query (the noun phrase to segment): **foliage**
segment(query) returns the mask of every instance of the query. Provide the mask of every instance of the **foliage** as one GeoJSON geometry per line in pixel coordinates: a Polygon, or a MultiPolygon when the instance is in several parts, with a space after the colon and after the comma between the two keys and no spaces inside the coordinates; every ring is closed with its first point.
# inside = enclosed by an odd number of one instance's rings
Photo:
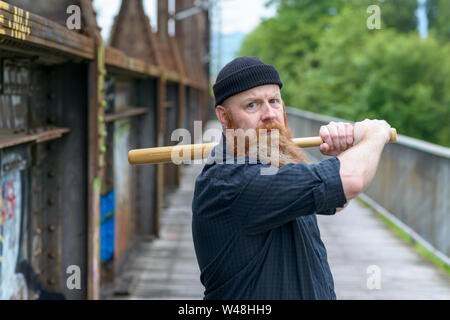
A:
{"type": "Polygon", "coordinates": [[[365,23],[369,16],[366,5],[374,1],[358,0],[337,0],[327,1],[299,0],[271,0],[279,6],[276,17],[266,20],[245,39],[239,55],[258,56],[265,62],[275,65],[280,72],[284,85],[282,92],[286,104],[312,111],[355,121],[371,118],[385,119],[402,134],[450,146],[450,44],[439,41],[432,35],[425,39],[420,38],[416,30],[412,30],[407,18],[416,8],[411,4],[399,9],[392,0],[380,3],[382,26],[381,30],[368,30],[365,23]],[[398,8],[401,19],[389,20],[389,8],[398,8]]]}
{"type": "Polygon", "coordinates": [[[427,14],[429,25],[432,35],[443,41],[450,42],[450,1],[446,0],[427,0],[427,14]]]}

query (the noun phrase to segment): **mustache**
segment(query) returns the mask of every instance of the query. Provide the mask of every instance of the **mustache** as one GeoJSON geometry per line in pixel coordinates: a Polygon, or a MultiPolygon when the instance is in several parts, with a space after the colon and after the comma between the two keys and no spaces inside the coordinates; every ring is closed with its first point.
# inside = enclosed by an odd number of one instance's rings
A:
{"type": "MultiPolygon", "coordinates": [[[[278,163],[274,164],[275,166],[280,167],[290,163],[304,162],[308,164],[310,163],[305,153],[292,142],[292,133],[285,118],[286,126],[277,121],[270,122],[263,125],[260,128],[256,129],[256,148],[263,151],[262,153],[268,156],[262,156],[258,151],[260,159],[267,163],[272,163],[272,160],[270,156],[271,150],[272,133],[267,136],[267,140],[260,141],[261,130],[278,130],[278,148],[279,152],[278,163]]],[[[236,129],[230,110],[226,109],[226,120],[229,129],[236,129]]],[[[237,144],[237,136],[234,136],[233,142],[234,142],[232,149],[234,149],[234,154],[238,155],[237,144]]],[[[249,154],[249,142],[246,137],[245,146],[245,154],[249,154]]]]}
{"type": "Polygon", "coordinates": [[[280,139],[283,139],[288,140],[292,139],[292,134],[289,128],[286,127],[280,123],[276,121],[272,122],[264,125],[257,129],[258,136],[258,138],[262,130],[272,131],[274,130],[278,130],[280,139]]]}
{"type": "Polygon", "coordinates": [[[280,123],[276,121],[273,122],[269,123],[264,125],[257,129],[259,133],[262,130],[279,130],[281,134],[286,132],[286,128],[280,123]]]}

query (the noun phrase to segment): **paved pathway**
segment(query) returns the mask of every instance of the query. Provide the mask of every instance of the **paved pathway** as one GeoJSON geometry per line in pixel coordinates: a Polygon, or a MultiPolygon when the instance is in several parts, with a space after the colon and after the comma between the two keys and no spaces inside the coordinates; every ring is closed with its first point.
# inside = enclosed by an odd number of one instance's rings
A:
{"type": "Polygon", "coordinates": [[[156,240],[141,242],[139,252],[129,264],[127,273],[134,273],[135,277],[131,289],[131,295],[128,299],[136,299],[195,300],[203,298],[204,289],[200,281],[200,275],[193,244],[191,228],[191,220],[192,214],[191,207],[195,177],[203,170],[201,165],[184,166],[182,182],[179,189],[167,198],[167,207],[162,209],[160,238],[156,240]]]}
{"type": "MultiPolygon", "coordinates": [[[[390,230],[380,219],[376,218],[372,211],[363,206],[354,199],[346,209],[333,216],[318,216],[321,235],[327,249],[329,262],[334,277],[337,299],[450,299],[450,278],[442,271],[429,262],[390,230]],[[375,280],[378,272],[380,281],[375,280]]],[[[163,209],[161,220],[161,239],[141,243],[138,256],[127,264],[127,273],[135,275],[132,282],[130,299],[202,299],[204,290],[199,279],[200,275],[193,246],[191,230],[191,203],[195,178],[200,172],[203,165],[184,166],[182,181],[180,188],[168,198],[167,208],[163,209]]]]}
{"type": "Polygon", "coordinates": [[[410,245],[406,243],[392,231],[369,209],[360,204],[357,200],[352,200],[347,208],[333,216],[318,216],[319,225],[322,240],[327,248],[328,260],[333,276],[335,284],[335,291],[338,299],[431,299],[450,299],[450,277],[443,271],[427,260],[410,245]],[[380,289],[376,289],[375,277],[378,272],[380,281],[379,280],[380,289]]]}

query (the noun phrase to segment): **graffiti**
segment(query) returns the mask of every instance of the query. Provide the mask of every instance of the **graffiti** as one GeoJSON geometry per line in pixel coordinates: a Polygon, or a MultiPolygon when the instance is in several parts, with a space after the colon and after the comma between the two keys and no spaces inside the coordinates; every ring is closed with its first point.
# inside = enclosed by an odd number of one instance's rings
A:
{"type": "MultiPolygon", "coordinates": [[[[0,153],[1,158],[0,175],[0,300],[14,300],[18,299],[22,300],[33,299],[45,300],[50,299],[65,299],[64,295],[57,293],[47,291],[41,284],[39,280],[39,275],[34,272],[22,250],[24,250],[21,241],[22,230],[26,229],[26,221],[25,209],[22,205],[22,201],[26,190],[22,184],[22,172],[26,169],[27,163],[19,154],[14,153],[4,154],[0,153]]],[[[33,243],[41,239],[38,237],[33,239],[33,243]]]]}
{"type": "Polygon", "coordinates": [[[35,295],[34,299],[41,300],[65,300],[66,298],[64,294],[55,292],[47,291],[42,285],[39,280],[39,277],[34,271],[30,264],[27,261],[23,260],[17,265],[17,272],[24,275],[24,278],[28,287],[35,295]]]}
{"type": "Polygon", "coordinates": [[[15,271],[20,248],[21,209],[21,199],[22,191],[20,171],[16,170],[8,174],[1,178],[0,191],[0,283],[0,299],[27,299],[27,287],[25,279],[23,275],[15,271]]]}
{"type": "Polygon", "coordinates": [[[12,179],[8,181],[6,181],[6,183],[2,189],[2,197],[0,201],[0,205],[2,208],[1,212],[2,220],[3,221],[10,220],[14,220],[16,197],[14,187],[14,180],[12,179]],[[3,202],[4,202],[4,206],[1,206],[3,202]]]}
{"type": "Polygon", "coordinates": [[[102,262],[108,262],[112,260],[114,256],[114,233],[115,223],[114,219],[115,203],[115,198],[114,189],[105,195],[101,195],[101,216],[100,239],[100,256],[102,262]]]}

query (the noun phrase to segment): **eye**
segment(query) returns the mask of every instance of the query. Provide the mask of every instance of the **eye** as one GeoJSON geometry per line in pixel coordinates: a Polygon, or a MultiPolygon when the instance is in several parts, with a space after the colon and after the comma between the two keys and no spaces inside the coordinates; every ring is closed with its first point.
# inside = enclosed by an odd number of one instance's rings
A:
{"type": "Polygon", "coordinates": [[[250,103],[246,106],[250,109],[252,109],[257,105],[253,102],[250,103]]]}
{"type": "Polygon", "coordinates": [[[279,99],[275,98],[274,99],[270,99],[269,102],[270,104],[274,104],[276,106],[273,106],[278,108],[280,106],[280,102],[279,99]]]}

